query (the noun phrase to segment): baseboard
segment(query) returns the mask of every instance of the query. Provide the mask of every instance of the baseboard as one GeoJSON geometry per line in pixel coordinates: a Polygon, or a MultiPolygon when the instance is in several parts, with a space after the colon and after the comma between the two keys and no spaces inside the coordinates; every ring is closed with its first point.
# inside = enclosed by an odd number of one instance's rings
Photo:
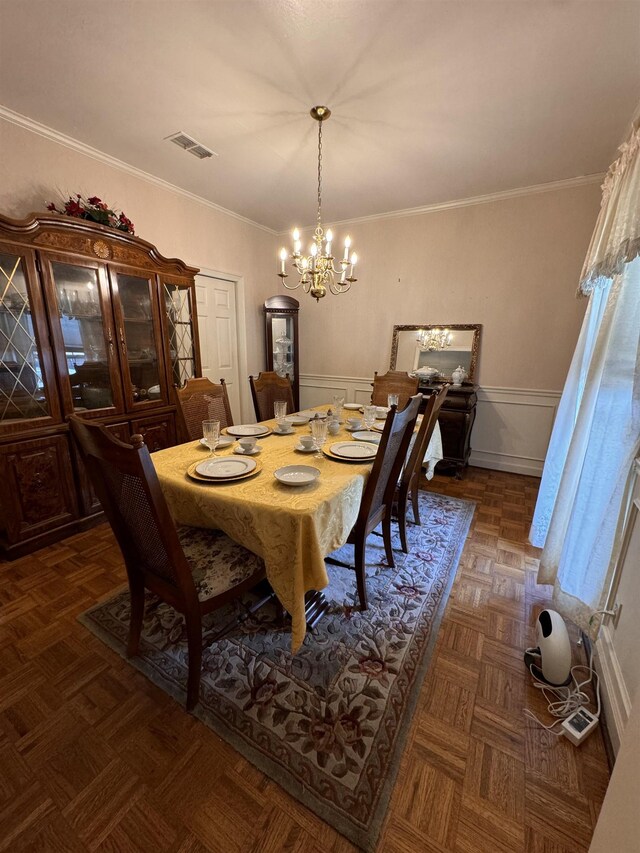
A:
{"type": "Polygon", "coordinates": [[[602,625],[596,645],[596,666],[600,680],[600,691],[602,706],[607,722],[607,726],[614,753],[617,754],[620,744],[621,737],[627,722],[631,709],[631,701],[613,643],[611,633],[607,625],[602,625]]]}
{"type": "MultiPolygon", "coordinates": [[[[518,388],[480,386],[478,393],[476,419],[471,437],[472,451],[469,464],[480,467],[538,477],[542,474],[546,452],[560,396],[560,391],[518,388]]],[[[373,377],[367,377],[302,374],[300,378],[301,403],[303,408],[328,402],[333,394],[343,394],[348,402],[366,403],[370,398],[373,377]]]]}
{"type": "Polygon", "coordinates": [[[472,450],[470,457],[469,464],[473,466],[495,470],[521,474],[529,476],[541,477],[544,465],[544,459],[532,459],[521,456],[517,456],[493,451],[472,450]]]}

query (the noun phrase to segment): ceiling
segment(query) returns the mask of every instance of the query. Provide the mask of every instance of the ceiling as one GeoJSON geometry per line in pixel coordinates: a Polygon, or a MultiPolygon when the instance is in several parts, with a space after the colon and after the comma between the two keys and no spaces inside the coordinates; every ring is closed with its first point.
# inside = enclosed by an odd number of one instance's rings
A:
{"type": "Polygon", "coordinates": [[[323,129],[323,213],[327,222],[428,205],[602,172],[609,165],[640,96],[640,3],[512,0],[472,2],[413,0],[208,0],[122,0],[106,3],[81,0],[0,0],[0,104],[274,230],[309,224],[315,219],[317,125],[307,111],[315,104],[327,104],[334,113],[323,129]],[[163,139],[180,129],[219,154],[202,162],[163,139]]]}

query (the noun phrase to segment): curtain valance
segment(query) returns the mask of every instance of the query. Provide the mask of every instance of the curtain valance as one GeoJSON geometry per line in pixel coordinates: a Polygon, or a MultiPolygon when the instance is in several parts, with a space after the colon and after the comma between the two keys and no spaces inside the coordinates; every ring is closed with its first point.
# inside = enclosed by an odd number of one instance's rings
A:
{"type": "Polygon", "coordinates": [[[601,208],[580,278],[579,294],[587,295],[594,289],[620,273],[624,266],[640,254],[640,206],[637,201],[640,196],[640,117],[637,113],[631,131],[626,141],[619,148],[620,154],[610,167],[602,187],[603,192],[601,208]]]}

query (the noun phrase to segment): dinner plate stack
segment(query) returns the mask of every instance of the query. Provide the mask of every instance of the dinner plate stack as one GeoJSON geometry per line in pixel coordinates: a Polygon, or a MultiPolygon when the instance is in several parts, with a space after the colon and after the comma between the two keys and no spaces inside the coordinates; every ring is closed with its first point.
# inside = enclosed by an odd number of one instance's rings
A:
{"type": "Polygon", "coordinates": [[[369,443],[362,441],[358,442],[352,441],[344,441],[334,443],[327,448],[323,448],[323,453],[331,458],[342,461],[357,462],[366,462],[371,461],[375,458],[378,448],[378,444],[369,443]]]}
{"type": "Polygon", "coordinates": [[[238,438],[247,437],[263,437],[268,435],[272,432],[270,428],[262,424],[249,424],[247,425],[240,425],[230,426],[226,428],[226,433],[231,436],[238,438]]]}
{"type": "Polygon", "coordinates": [[[227,456],[223,457],[216,457],[197,462],[190,466],[187,472],[191,478],[201,481],[214,482],[233,482],[251,476],[259,470],[259,464],[255,459],[235,456],[227,456]]]}

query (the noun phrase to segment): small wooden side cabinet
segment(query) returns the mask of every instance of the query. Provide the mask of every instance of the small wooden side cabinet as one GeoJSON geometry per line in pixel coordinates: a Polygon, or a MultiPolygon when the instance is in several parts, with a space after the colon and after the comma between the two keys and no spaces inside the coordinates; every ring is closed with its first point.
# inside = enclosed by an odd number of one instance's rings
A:
{"type": "MultiPolygon", "coordinates": [[[[456,478],[461,477],[467,465],[471,451],[471,434],[476,415],[477,393],[478,385],[464,383],[460,386],[450,385],[448,393],[440,412],[438,420],[442,437],[444,457],[435,469],[439,472],[454,469],[456,478]]],[[[423,409],[428,398],[433,391],[440,386],[435,384],[420,385],[420,390],[424,398],[423,409]]]]}
{"type": "Polygon", "coordinates": [[[151,451],[176,443],[175,410],[172,387],[201,374],[195,304],[194,269],[175,259],[165,259],[154,246],[125,232],[57,214],[33,215],[22,222],[0,216],[0,553],[14,558],[85,528],[102,518],[101,508],[70,437],[67,419],[72,413],[103,423],[117,438],[127,441],[132,433],[143,433],[151,451]]]}

